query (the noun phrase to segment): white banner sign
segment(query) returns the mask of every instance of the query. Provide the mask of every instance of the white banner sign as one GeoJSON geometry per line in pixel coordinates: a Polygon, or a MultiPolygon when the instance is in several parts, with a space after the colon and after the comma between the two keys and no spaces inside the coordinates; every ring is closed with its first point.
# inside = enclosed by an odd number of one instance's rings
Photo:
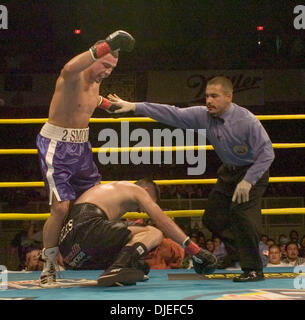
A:
{"type": "Polygon", "coordinates": [[[264,105],[264,93],[263,72],[260,70],[204,70],[202,71],[186,71],[150,72],[148,78],[148,83],[147,100],[152,102],[167,103],[205,104],[205,89],[207,81],[216,76],[225,76],[231,79],[234,87],[234,94],[233,101],[238,104],[243,105],[264,105]]]}

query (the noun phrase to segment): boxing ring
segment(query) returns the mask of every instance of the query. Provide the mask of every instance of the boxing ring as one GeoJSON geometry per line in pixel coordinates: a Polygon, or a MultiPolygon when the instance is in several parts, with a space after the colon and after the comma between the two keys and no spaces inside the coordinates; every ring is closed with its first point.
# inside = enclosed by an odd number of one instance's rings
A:
{"type": "MultiPolygon", "coordinates": [[[[214,275],[204,278],[194,274],[193,270],[180,269],[160,270],[151,270],[148,281],[138,283],[134,286],[103,288],[95,286],[95,280],[100,274],[101,270],[81,271],[62,271],[61,275],[64,280],[63,288],[45,289],[38,286],[40,271],[30,272],[21,272],[7,271],[8,288],[0,291],[0,300],[5,299],[65,300],[199,300],[293,300],[298,299],[305,300],[305,265],[304,268],[282,267],[263,269],[266,276],[266,281],[250,283],[233,283],[231,279],[236,273],[241,273],[240,269],[217,270],[214,275]]],[[[214,150],[210,144],[205,146],[145,147],[111,148],[92,148],[93,153],[104,152],[139,152],[191,150],[214,150]]],[[[12,212],[10,213],[0,213],[0,220],[45,220],[49,217],[49,213],[28,213],[12,212]]],[[[154,180],[157,185],[201,184],[215,184],[218,179],[173,179],[169,180],[154,180]]],[[[157,122],[149,118],[137,117],[139,118],[91,118],[89,123],[115,123],[127,121],[131,123],[157,122]]],[[[297,207],[295,208],[280,208],[262,209],[262,215],[275,215],[305,214],[305,207],[297,207]]],[[[0,188],[44,187],[44,181],[32,181],[30,182],[0,182],[0,188]]],[[[171,217],[199,217],[204,214],[204,210],[172,210],[163,212],[171,217]]],[[[264,115],[256,116],[260,120],[264,121],[271,120],[305,120],[305,113],[296,115],[264,115]]],[[[40,119],[0,119],[0,125],[21,124],[42,124],[46,122],[46,118],[40,119]]],[[[269,183],[289,183],[294,182],[305,183],[305,176],[285,176],[283,177],[269,177],[269,183]]],[[[0,149],[0,155],[7,155],[38,154],[37,149],[0,149]]],[[[273,149],[286,149],[305,148],[305,143],[274,143],[273,149]]],[[[128,212],[122,218],[149,218],[145,213],[128,212]]],[[[102,185],[113,181],[101,181],[102,185]]]]}

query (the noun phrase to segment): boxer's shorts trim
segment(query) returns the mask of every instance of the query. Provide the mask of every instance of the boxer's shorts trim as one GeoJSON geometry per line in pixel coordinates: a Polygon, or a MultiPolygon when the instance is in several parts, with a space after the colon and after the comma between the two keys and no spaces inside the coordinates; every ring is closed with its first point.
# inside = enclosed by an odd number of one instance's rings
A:
{"type": "Polygon", "coordinates": [[[48,168],[46,176],[49,186],[49,193],[50,191],[49,198],[49,205],[53,204],[52,203],[52,193],[54,192],[55,195],[57,200],[60,201],[61,201],[58,191],[57,191],[55,182],[53,176],[54,171],[53,164],[53,160],[55,152],[56,147],[57,145],[57,141],[51,139],[48,148],[48,150],[46,156],[46,163],[48,168]]]}

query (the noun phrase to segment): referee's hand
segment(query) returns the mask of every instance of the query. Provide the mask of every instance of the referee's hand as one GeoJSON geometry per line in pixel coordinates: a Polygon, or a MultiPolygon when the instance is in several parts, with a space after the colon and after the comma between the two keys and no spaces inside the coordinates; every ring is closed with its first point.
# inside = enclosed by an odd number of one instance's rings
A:
{"type": "Polygon", "coordinates": [[[234,192],[232,199],[233,202],[237,202],[238,204],[243,203],[249,201],[249,193],[252,187],[252,186],[248,181],[244,180],[243,180],[239,183],[238,183],[234,192]]]}
{"type": "Polygon", "coordinates": [[[136,107],[136,104],[131,102],[125,101],[115,94],[109,94],[107,97],[111,103],[115,106],[119,107],[118,109],[113,112],[116,113],[122,113],[126,112],[135,111],[136,107]]]}

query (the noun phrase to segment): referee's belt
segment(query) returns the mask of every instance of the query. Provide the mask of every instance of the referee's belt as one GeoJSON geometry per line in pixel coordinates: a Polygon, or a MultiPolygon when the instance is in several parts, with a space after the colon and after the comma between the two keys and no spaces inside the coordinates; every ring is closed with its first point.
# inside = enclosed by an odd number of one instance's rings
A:
{"type": "Polygon", "coordinates": [[[231,172],[235,172],[245,169],[250,168],[248,167],[252,166],[252,164],[243,166],[238,166],[230,164],[223,164],[224,168],[231,172]]]}

